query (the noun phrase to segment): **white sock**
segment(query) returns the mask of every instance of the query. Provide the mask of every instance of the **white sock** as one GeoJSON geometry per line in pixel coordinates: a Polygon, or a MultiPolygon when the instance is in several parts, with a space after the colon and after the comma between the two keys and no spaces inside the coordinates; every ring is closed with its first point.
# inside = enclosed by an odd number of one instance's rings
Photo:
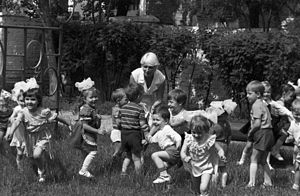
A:
{"type": "Polygon", "coordinates": [[[84,171],[88,171],[89,167],[91,163],[95,157],[97,153],[97,151],[91,151],[86,157],[83,163],[81,170],[84,171]]]}

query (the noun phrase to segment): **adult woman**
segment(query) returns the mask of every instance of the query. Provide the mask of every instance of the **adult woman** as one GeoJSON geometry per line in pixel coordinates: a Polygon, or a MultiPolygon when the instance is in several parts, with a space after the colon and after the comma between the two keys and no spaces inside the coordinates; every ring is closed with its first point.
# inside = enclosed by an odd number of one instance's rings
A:
{"type": "Polygon", "coordinates": [[[144,103],[147,110],[148,111],[150,111],[151,106],[154,106],[160,103],[162,99],[164,94],[165,84],[165,78],[164,74],[157,69],[160,64],[156,55],[152,52],[147,52],[141,59],[140,64],[141,62],[141,68],[136,69],[131,73],[130,82],[137,83],[143,86],[144,88],[144,94],[142,98],[141,103],[144,103]]]}

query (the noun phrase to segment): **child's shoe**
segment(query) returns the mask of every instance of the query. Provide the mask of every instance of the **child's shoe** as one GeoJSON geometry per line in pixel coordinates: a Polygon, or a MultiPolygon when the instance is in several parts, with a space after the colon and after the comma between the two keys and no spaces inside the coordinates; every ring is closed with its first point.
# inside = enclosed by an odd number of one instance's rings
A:
{"type": "Polygon", "coordinates": [[[93,178],[94,177],[89,171],[85,171],[81,170],[79,171],[79,175],[89,178],[93,178]]]}
{"type": "Polygon", "coordinates": [[[273,157],[274,157],[278,160],[280,161],[284,161],[284,159],[280,154],[279,152],[273,152],[271,153],[273,157]]]}
{"type": "Polygon", "coordinates": [[[171,179],[170,175],[165,176],[161,176],[161,174],[157,179],[152,182],[155,184],[164,183],[165,182],[169,182],[171,179]]]}
{"type": "Polygon", "coordinates": [[[240,166],[244,164],[244,160],[241,160],[237,162],[237,165],[241,165],[240,166]]]}
{"type": "Polygon", "coordinates": [[[38,182],[42,183],[45,182],[45,178],[44,171],[43,171],[39,169],[38,170],[38,182]]]}
{"type": "Polygon", "coordinates": [[[292,189],[298,191],[299,191],[299,185],[295,184],[293,184],[292,189]]]}

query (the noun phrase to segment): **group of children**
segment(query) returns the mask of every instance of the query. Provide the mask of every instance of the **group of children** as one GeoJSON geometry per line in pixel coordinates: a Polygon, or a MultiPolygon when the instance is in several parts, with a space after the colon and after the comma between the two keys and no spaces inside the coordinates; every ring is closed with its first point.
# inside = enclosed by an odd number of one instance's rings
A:
{"type": "MultiPolygon", "coordinates": [[[[179,167],[183,165],[185,169],[191,173],[192,181],[192,188],[197,194],[208,195],[208,188],[211,181],[217,182],[219,176],[222,188],[226,186],[228,175],[226,167],[228,149],[231,138],[231,129],[227,118],[237,105],[230,100],[214,102],[206,110],[188,111],[184,109],[187,98],[186,93],[180,89],[171,90],[168,94],[166,106],[162,103],[152,107],[150,113],[146,113],[140,102],[144,91],[142,86],[131,82],[126,88],[116,89],[112,94],[112,99],[115,103],[112,112],[113,129],[110,134],[114,149],[113,158],[118,157],[125,153],[120,176],[126,176],[128,166],[133,162],[136,175],[140,176],[144,162],[144,153],[149,143],[157,143],[161,150],[153,153],[151,157],[160,175],[153,182],[154,184],[172,181],[168,169],[174,166],[179,167]]],[[[256,175],[259,163],[263,165],[264,173],[264,187],[273,186],[270,174],[270,167],[267,163],[271,154],[279,159],[283,159],[279,153],[280,147],[286,139],[293,140],[295,144],[294,154],[295,168],[295,181],[292,189],[299,190],[300,174],[300,149],[300,100],[296,98],[294,88],[284,87],[282,98],[278,101],[271,100],[271,85],[267,82],[252,81],[246,86],[247,97],[251,107],[251,127],[248,134],[248,141],[238,164],[243,164],[248,153],[252,149],[249,180],[247,187],[254,187],[256,183],[256,175]]],[[[46,151],[50,153],[51,133],[42,127],[46,124],[57,120],[69,126],[69,123],[55,113],[41,106],[42,100],[38,85],[33,78],[25,82],[16,83],[12,93],[18,105],[11,111],[5,103],[7,98],[0,96],[0,143],[4,137],[11,142],[11,146],[17,146],[17,166],[21,169],[20,163],[24,154],[31,158],[38,169],[39,182],[45,182],[45,163],[43,157],[46,151]]],[[[89,78],[75,85],[81,93],[82,102],[80,106],[79,115],[75,133],[76,146],[85,156],[79,175],[89,178],[93,177],[89,170],[91,164],[97,154],[97,136],[105,134],[104,130],[100,129],[101,117],[97,110],[98,92],[92,80],[89,78]]]]}

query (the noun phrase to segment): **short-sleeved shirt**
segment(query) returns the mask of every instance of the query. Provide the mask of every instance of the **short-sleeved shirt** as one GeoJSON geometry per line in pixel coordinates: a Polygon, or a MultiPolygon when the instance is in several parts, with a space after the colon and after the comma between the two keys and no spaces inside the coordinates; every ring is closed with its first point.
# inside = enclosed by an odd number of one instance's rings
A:
{"type": "MultiPolygon", "coordinates": [[[[299,150],[300,148],[300,123],[295,121],[294,119],[292,122],[291,120],[291,124],[287,132],[293,137],[294,141],[294,145],[298,147],[299,150]]],[[[298,150],[295,160],[296,162],[300,163],[300,151],[298,150]]]]}
{"type": "MultiPolygon", "coordinates": [[[[84,105],[80,107],[79,116],[79,120],[86,123],[90,126],[96,129],[100,128],[101,123],[101,119],[100,119],[97,117],[98,111],[87,104],[84,105]]],[[[92,145],[97,145],[97,133],[93,133],[86,130],[84,130],[83,137],[84,140],[87,144],[92,145]]]]}
{"type": "Polygon", "coordinates": [[[177,142],[178,143],[181,144],[181,136],[170,127],[170,125],[165,125],[162,129],[157,131],[154,136],[150,138],[150,143],[158,143],[161,149],[165,150],[166,148],[174,145],[175,147],[177,142]]]}
{"type": "Polygon", "coordinates": [[[257,119],[261,119],[261,127],[259,128],[263,129],[272,128],[271,120],[271,116],[268,108],[265,102],[264,103],[262,99],[257,99],[252,105],[250,114],[251,118],[251,127],[253,127],[254,120],[257,119]]]}

